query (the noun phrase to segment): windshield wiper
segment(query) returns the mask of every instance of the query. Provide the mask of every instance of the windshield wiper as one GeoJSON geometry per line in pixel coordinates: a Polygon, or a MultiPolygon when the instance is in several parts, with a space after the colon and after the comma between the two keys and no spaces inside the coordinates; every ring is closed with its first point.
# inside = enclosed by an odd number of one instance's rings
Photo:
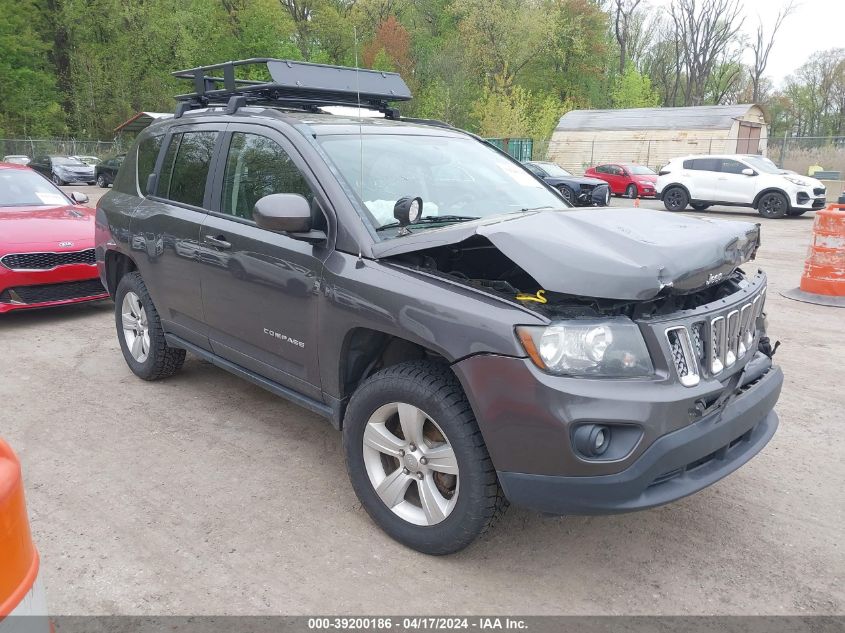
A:
{"type": "MultiPolygon", "coordinates": [[[[480,219],[479,217],[454,215],[442,215],[440,216],[430,216],[424,217],[408,225],[409,226],[415,226],[423,224],[429,224],[446,223],[470,221],[480,219]]],[[[398,222],[388,223],[374,229],[377,231],[400,227],[402,225],[398,222]]]]}

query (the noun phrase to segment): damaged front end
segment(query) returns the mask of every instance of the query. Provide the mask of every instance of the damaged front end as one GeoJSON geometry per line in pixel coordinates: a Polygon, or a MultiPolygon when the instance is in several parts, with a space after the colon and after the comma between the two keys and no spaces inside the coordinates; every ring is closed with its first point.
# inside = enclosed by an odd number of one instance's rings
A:
{"type": "Polygon", "coordinates": [[[765,334],[762,323],[765,274],[748,275],[739,267],[754,258],[759,244],[759,226],[750,223],[698,220],[653,211],[611,209],[567,212],[541,211],[423,232],[380,244],[391,262],[514,302],[548,319],[548,328],[517,328],[517,334],[531,359],[543,370],[555,374],[612,377],[640,377],[661,370],[674,373],[682,385],[695,387],[702,378],[723,378],[750,357],[765,334]],[[651,360],[659,349],[666,366],[653,367],[651,360]],[[645,339],[630,333],[630,327],[639,328],[645,339]],[[641,347],[644,339],[651,352],[641,347]]]}

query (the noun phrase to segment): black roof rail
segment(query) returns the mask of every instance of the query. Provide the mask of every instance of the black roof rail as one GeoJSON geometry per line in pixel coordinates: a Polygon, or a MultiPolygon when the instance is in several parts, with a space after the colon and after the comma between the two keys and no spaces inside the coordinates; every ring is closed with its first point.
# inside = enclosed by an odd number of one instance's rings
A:
{"type": "Polygon", "coordinates": [[[398,110],[388,106],[390,102],[410,100],[411,92],[398,73],[269,58],[253,58],[244,60],[232,61],[173,72],[174,77],[192,81],[194,91],[175,97],[179,102],[175,115],[177,119],[188,110],[216,105],[226,105],[227,113],[233,113],[240,107],[249,103],[313,111],[326,106],[352,106],[378,110],[390,118],[398,118],[398,110]],[[271,81],[262,81],[236,78],[236,68],[264,65],[271,81]]]}

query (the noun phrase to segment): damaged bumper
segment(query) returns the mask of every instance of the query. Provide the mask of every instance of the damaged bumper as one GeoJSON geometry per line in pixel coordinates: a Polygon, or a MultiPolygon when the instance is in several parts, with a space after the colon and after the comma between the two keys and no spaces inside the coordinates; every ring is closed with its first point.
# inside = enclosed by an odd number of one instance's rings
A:
{"type": "Polygon", "coordinates": [[[782,387],[783,373],[759,352],[750,363],[733,397],[716,410],[696,410],[696,403],[713,397],[724,387],[717,381],[706,381],[694,389],[659,381],[608,381],[553,377],[540,372],[526,359],[485,356],[470,357],[454,366],[467,391],[507,498],[514,504],[553,514],[600,514],[626,512],[653,507],[685,497],[711,485],[745,464],[768,443],[776,429],[779,421],[773,409],[782,387]],[[585,458],[572,446],[575,429],[584,424],[602,424],[611,430],[610,448],[602,458],[585,458]]]}

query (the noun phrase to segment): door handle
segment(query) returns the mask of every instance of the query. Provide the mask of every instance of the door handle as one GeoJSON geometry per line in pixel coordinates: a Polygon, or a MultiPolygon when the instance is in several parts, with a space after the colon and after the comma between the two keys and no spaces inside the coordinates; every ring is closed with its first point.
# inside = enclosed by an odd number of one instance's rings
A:
{"type": "Polygon", "coordinates": [[[214,246],[221,249],[230,249],[232,245],[230,242],[226,241],[225,236],[221,235],[215,236],[206,235],[204,238],[204,242],[214,246]]]}

